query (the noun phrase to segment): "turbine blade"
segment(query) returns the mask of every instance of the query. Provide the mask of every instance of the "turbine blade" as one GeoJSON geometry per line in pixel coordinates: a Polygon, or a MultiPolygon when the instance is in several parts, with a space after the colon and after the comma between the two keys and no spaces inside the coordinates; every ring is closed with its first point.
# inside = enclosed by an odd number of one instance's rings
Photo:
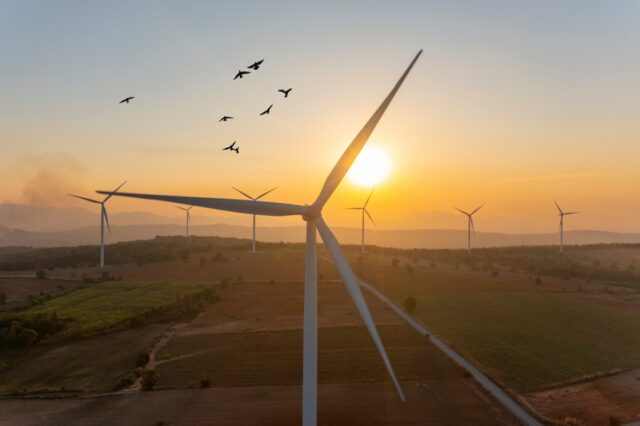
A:
{"type": "Polygon", "coordinates": [[[577,211],[572,211],[574,212],[570,212],[562,213],[565,215],[577,214],[581,212],[577,211]]]}
{"type": "Polygon", "coordinates": [[[376,225],[377,227],[377,225],[370,214],[369,214],[368,210],[364,209],[364,211],[375,227],[376,225]]]}
{"type": "MultiPolygon", "coordinates": [[[[174,203],[197,206],[211,209],[241,213],[274,216],[279,216],[300,215],[304,216],[308,214],[308,206],[283,203],[233,199],[199,197],[181,196],[146,194],[118,192],[115,196],[143,199],[163,201],[174,203]]],[[[100,190],[96,193],[107,194],[110,192],[100,190]]]]}
{"type": "Polygon", "coordinates": [[[467,216],[469,216],[471,215],[467,212],[458,208],[454,207],[454,209],[467,216]]]}
{"type": "Polygon", "coordinates": [[[486,203],[483,203],[472,212],[471,211],[471,215],[475,214],[476,212],[482,208],[485,204],[486,203]]]}
{"type": "Polygon", "coordinates": [[[109,234],[111,233],[110,226],[110,225],[106,208],[103,203],[102,208],[102,213],[104,217],[105,221],[106,222],[109,234]]]}
{"type": "Polygon", "coordinates": [[[270,193],[277,189],[277,187],[275,187],[255,198],[256,201],[259,200],[270,193]]]}
{"type": "Polygon", "coordinates": [[[336,164],[327,178],[320,193],[314,203],[314,210],[321,210],[324,205],[331,196],[346,174],[364,146],[390,103],[414,65],[421,54],[423,50],[420,50],[407,68],[394,87],[348,147],[344,152],[336,164]]]}
{"type": "Polygon", "coordinates": [[[372,190],[370,194],[366,200],[365,204],[364,204],[363,208],[367,208],[366,207],[368,204],[369,200],[370,200],[372,195],[373,195],[374,190],[372,190]]]}
{"type": "Polygon", "coordinates": [[[80,199],[90,202],[94,203],[101,204],[101,202],[97,200],[89,198],[76,195],[72,194],[67,194],[70,196],[80,199]]]}
{"type": "Polygon", "coordinates": [[[103,203],[105,203],[120,189],[128,182],[126,181],[125,181],[121,184],[103,200],[103,203]]]}
{"type": "Polygon", "coordinates": [[[190,223],[191,221],[190,217],[190,213],[188,209],[186,209],[187,222],[190,223]]]}
{"type": "Polygon", "coordinates": [[[181,206],[174,205],[174,207],[175,207],[184,211],[188,210],[187,209],[181,206]]]}
{"type": "Polygon", "coordinates": [[[471,215],[469,217],[471,229],[474,235],[475,235],[475,228],[473,218],[471,215]]]}
{"type": "Polygon", "coordinates": [[[553,200],[560,214],[564,213],[563,212],[562,210],[558,204],[555,199],[553,200]]]}
{"type": "Polygon", "coordinates": [[[316,221],[317,228],[331,257],[343,280],[344,284],[355,304],[380,354],[399,395],[402,401],[406,400],[385,350],[376,327],[360,288],[358,280],[350,267],[347,259],[334,235],[324,221],[320,216],[316,221]]]}
{"type": "Polygon", "coordinates": [[[344,208],[347,210],[363,210],[363,208],[361,207],[353,207],[349,208],[344,208]]]}
{"type": "Polygon", "coordinates": [[[247,198],[251,200],[253,200],[255,199],[246,193],[240,190],[239,189],[232,186],[232,188],[243,195],[247,198]]]}

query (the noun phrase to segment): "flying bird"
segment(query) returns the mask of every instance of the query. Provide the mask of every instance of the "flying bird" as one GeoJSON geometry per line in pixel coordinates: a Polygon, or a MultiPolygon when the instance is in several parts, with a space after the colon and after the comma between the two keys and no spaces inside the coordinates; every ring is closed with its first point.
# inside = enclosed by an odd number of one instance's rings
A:
{"type": "Polygon", "coordinates": [[[223,150],[228,150],[236,152],[236,154],[239,154],[239,146],[235,148],[236,142],[235,140],[232,144],[222,149],[223,150]]]}
{"type": "Polygon", "coordinates": [[[235,80],[239,78],[242,79],[244,75],[251,73],[249,71],[245,71],[239,70],[237,74],[235,76],[233,80],[235,80]]]}
{"type": "Polygon", "coordinates": [[[255,62],[251,65],[247,67],[247,68],[255,70],[258,70],[263,62],[264,60],[263,58],[262,60],[255,62]]]}
{"type": "Polygon", "coordinates": [[[226,115],[222,117],[219,121],[220,122],[225,122],[229,120],[234,118],[235,117],[227,116],[226,115]]]}
{"type": "Polygon", "coordinates": [[[125,98],[120,101],[119,104],[125,103],[129,104],[131,100],[135,98],[136,97],[131,96],[126,98],[125,98]]]}
{"type": "Polygon", "coordinates": [[[285,98],[287,98],[289,93],[292,89],[293,88],[288,88],[290,89],[280,89],[277,91],[283,93],[285,98]]]}
{"type": "Polygon", "coordinates": [[[261,116],[264,115],[270,114],[270,111],[273,105],[272,103],[266,110],[260,113],[261,116]]]}

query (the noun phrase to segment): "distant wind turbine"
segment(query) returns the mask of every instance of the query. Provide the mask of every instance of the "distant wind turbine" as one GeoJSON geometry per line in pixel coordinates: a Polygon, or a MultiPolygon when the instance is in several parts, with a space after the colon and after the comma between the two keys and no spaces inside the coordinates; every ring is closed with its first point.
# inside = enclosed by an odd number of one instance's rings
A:
{"type": "Polygon", "coordinates": [[[365,251],[365,214],[371,221],[375,227],[375,222],[370,214],[366,208],[369,202],[374,191],[372,190],[362,207],[358,207],[346,208],[349,210],[361,210],[361,252],[364,257],[365,251]]]}
{"type": "Polygon", "coordinates": [[[105,194],[109,194],[101,201],[97,200],[72,194],[67,194],[73,197],[97,204],[100,204],[101,208],[100,239],[100,266],[102,269],[105,265],[104,246],[104,225],[106,220],[107,227],[110,234],[110,226],[108,218],[107,211],[105,205],[108,200],[127,182],[125,181],[112,192],[105,192],[105,194]]]}
{"type": "Polygon", "coordinates": [[[480,209],[484,206],[484,203],[478,207],[470,213],[462,210],[458,208],[454,208],[463,214],[467,216],[468,222],[468,254],[472,253],[471,252],[471,232],[475,233],[475,229],[473,219],[473,215],[480,209]]]}
{"type": "MultiPolygon", "coordinates": [[[[357,279],[350,266],[347,258],[333,233],[323,219],[322,210],[356,159],[407,76],[423,51],[419,51],[385,99],[346,149],[328,176],[318,196],[311,205],[306,205],[238,199],[232,199],[128,193],[118,193],[117,196],[164,201],[239,213],[274,216],[301,216],[306,223],[305,277],[304,288],[302,417],[302,424],[306,426],[315,426],[317,421],[317,363],[318,359],[317,256],[316,231],[320,234],[327,250],[367,328],[400,397],[404,401],[404,395],[385,350],[357,279]]],[[[109,194],[104,191],[96,191],[102,194],[109,194]]]]}
{"type": "Polygon", "coordinates": [[[190,216],[190,209],[194,206],[185,207],[187,208],[180,206],[173,206],[175,207],[182,210],[186,212],[186,238],[189,239],[189,226],[191,221],[190,216]]]}
{"type": "MultiPolygon", "coordinates": [[[[254,198],[246,193],[238,189],[239,188],[231,187],[235,190],[247,198],[253,201],[257,201],[278,188],[275,187],[254,198]]],[[[256,214],[252,214],[253,222],[252,245],[252,253],[256,253],[256,214]]]]}
{"type": "Polygon", "coordinates": [[[563,253],[563,242],[564,222],[564,216],[569,215],[580,213],[578,211],[568,212],[564,212],[560,207],[556,201],[554,199],[554,203],[558,209],[560,220],[559,228],[560,232],[560,253],[563,253]]]}

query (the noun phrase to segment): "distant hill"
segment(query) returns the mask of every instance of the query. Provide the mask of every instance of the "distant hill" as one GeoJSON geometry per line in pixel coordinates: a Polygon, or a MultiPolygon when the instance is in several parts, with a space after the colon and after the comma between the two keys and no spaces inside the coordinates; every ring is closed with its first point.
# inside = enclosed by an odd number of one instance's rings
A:
{"type": "MultiPolygon", "coordinates": [[[[367,230],[367,243],[382,246],[402,248],[466,248],[466,230],[374,230],[367,230]]],[[[99,236],[98,226],[85,226],[76,229],[53,232],[38,232],[4,227],[0,227],[0,246],[31,246],[36,247],[59,246],[71,246],[85,244],[97,244],[99,236]]],[[[473,246],[484,247],[558,244],[558,233],[516,234],[477,232],[473,238],[473,246]]],[[[112,227],[112,234],[107,237],[107,243],[153,238],[156,236],[181,235],[185,232],[183,225],[167,224],[156,225],[132,225],[112,227]]],[[[575,230],[565,232],[565,240],[567,244],[625,243],[640,243],[640,234],[585,230],[575,230]]],[[[258,227],[257,232],[258,240],[269,242],[303,242],[306,229],[302,226],[286,226],[284,227],[258,227]]],[[[251,238],[251,227],[223,224],[191,226],[191,231],[193,235],[244,238],[251,238]]],[[[341,242],[348,244],[358,244],[360,240],[360,230],[356,228],[334,227],[333,230],[341,242]]]]}

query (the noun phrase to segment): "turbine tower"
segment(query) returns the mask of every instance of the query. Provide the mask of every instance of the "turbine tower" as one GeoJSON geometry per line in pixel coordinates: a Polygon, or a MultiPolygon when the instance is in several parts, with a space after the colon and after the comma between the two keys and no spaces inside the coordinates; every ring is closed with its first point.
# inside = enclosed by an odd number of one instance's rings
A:
{"type": "Polygon", "coordinates": [[[127,182],[125,181],[112,192],[105,192],[105,194],[109,194],[101,201],[97,200],[72,194],[67,194],[73,197],[97,204],[100,204],[101,208],[100,235],[100,266],[102,269],[105,265],[104,258],[105,260],[104,251],[104,227],[105,221],[110,234],[110,227],[107,212],[105,205],[108,200],[127,182]]]}
{"type": "Polygon", "coordinates": [[[560,219],[559,230],[560,228],[560,253],[563,253],[563,243],[564,221],[564,216],[569,215],[580,213],[578,211],[568,212],[564,212],[560,207],[556,201],[555,199],[554,202],[558,210],[560,219]]]}
{"type": "Polygon", "coordinates": [[[189,226],[191,221],[190,216],[190,209],[194,206],[185,207],[187,208],[180,206],[173,206],[175,207],[182,210],[186,212],[186,235],[187,241],[189,238],[189,226]]]}
{"type": "MultiPolygon", "coordinates": [[[[366,143],[387,108],[422,52],[420,50],[390,92],[344,152],[328,176],[318,196],[311,205],[306,205],[239,199],[231,199],[128,193],[118,193],[117,196],[163,201],[240,213],[273,216],[301,216],[306,222],[305,276],[304,291],[303,372],[302,401],[303,399],[302,422],[304,426],[315,426],[317,419],[317,338],[318,334],[317,299],[317,256],[316,231],[319,233],[336,268],[340,274],[344,284],[362,318],[383,361],[400,398],[404,402],[404,395],[385,350],[372,317],[362,293],[358,279],[351,268],[345,255],[335,236],[322,217],[322,210],[346,174],[366,143]]],[[[97,191],[103,195],[108,192],[97,191]]]]}
{"type": "Polygon", "coordinates": [[[374,191],[372,190],[369,196],[362,207],[358,207],[346,208],[349,210],[361,210],[361,250],[362,256],[364,256],[365,250],[365,214],[371,221],[375,227],[375,222],[370,214],[366,208],[371,197],[374,191]]]}
{"type": "MultiPolygon", "coordinates": [[[[253,201],[257,201],[273,191],[277,189],[277,187],[275,187],[254,198],[246,193],[232,186],[232,188],[247,198],[253,201]]],[[[252,236],[252,253],[256,253],[256,214],[253,214],[252,217],[253,221],[252,236]]]]}
{"type": "Polygon", "coordinates": [[[467,216],[468,220],[468,253],[470,256],[471,252],[471,235],[472,229],[475,235],[475,231],[473,219],[473,215],[480,209],[484,206],[484,203],[478,207],[470,213],[462,210],[458,208],[454,208],[463,214],[467,216]]]}

